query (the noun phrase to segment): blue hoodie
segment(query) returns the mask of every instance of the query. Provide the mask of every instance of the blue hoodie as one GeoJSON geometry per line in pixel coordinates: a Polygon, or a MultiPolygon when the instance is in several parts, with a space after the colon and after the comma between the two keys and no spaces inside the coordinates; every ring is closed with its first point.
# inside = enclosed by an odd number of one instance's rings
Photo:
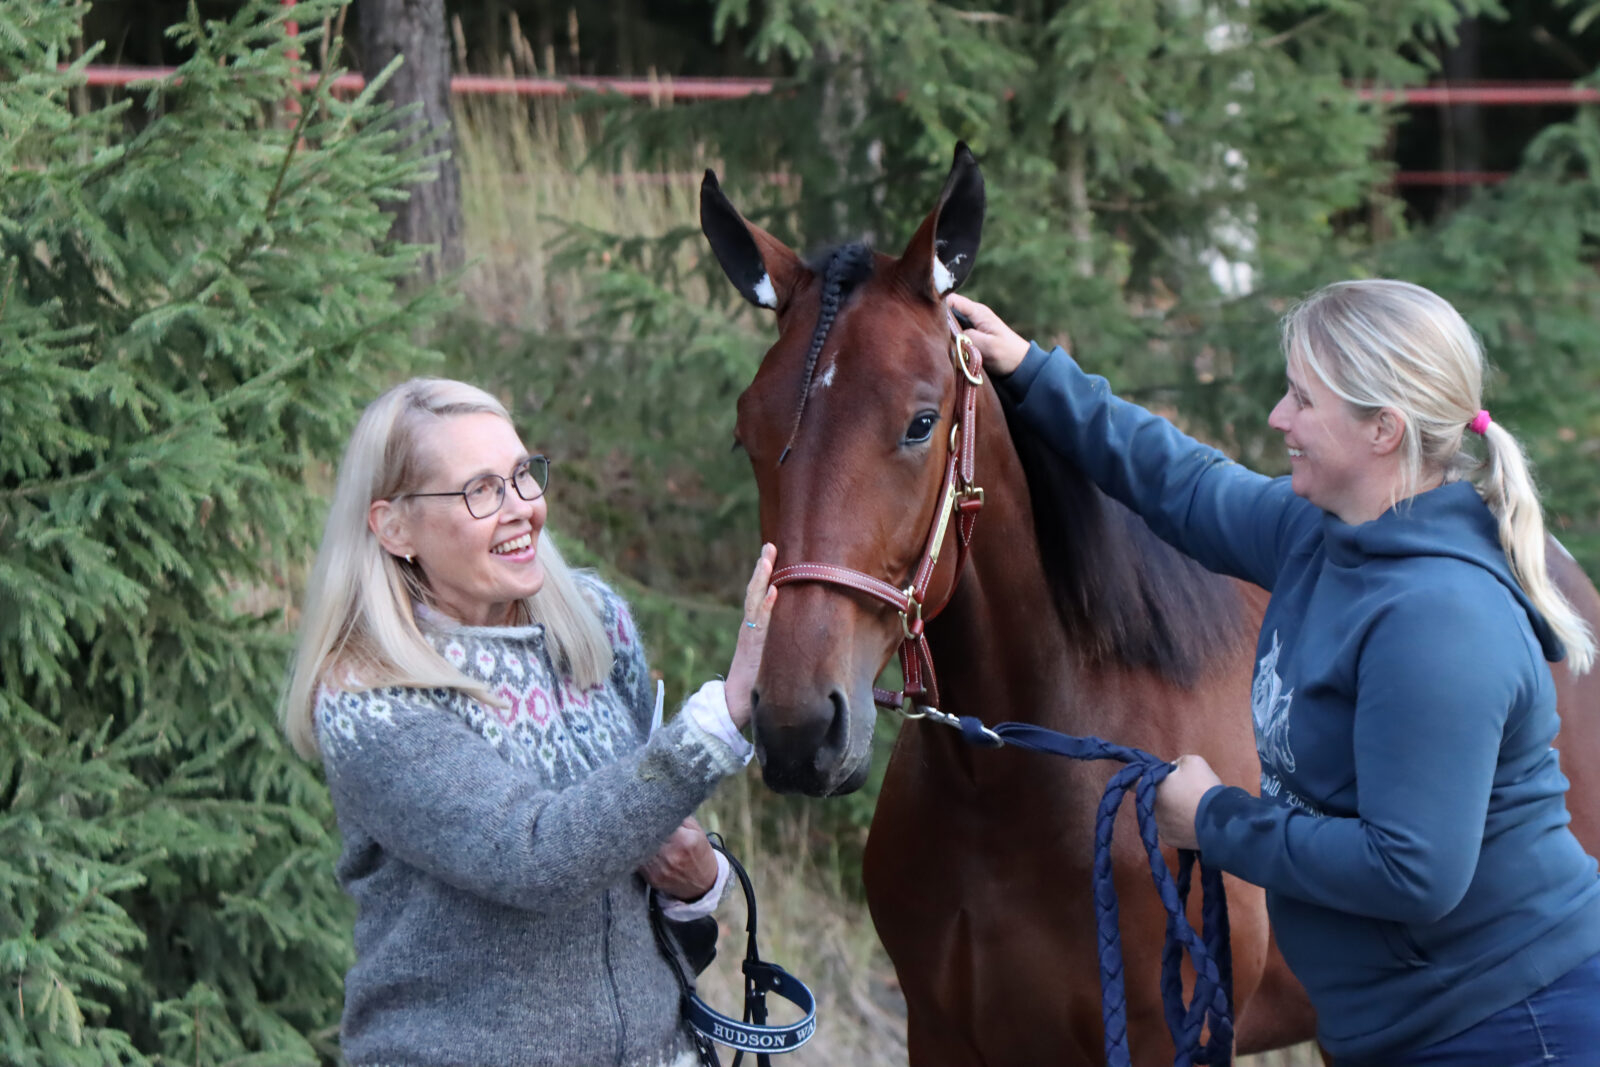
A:
{"type": "Polygon", "coordinates": [[[1272,591],[1258,641],[1252,702],[1263,795],[1216,786],[1201,801],[1195,826],[1205,860],[1264,888],[1278,946],[1319,1012],[1319,1042],[1340,1060],[1382,1057],[1443,1040],[1533,993],[1600,951],[1600,887],[1596,864],[1572,835],[1554,740],[1559,724],[1550,661],[1562,659],[1562,646],[1510,573],[1493,516],[1472,485],[1458,481],[1419,495],[1372,521],[1352,526],[1294,495],[1287,478],[1267,479],[1184,435],[1164,419],[1114,397],[1104,379],[1084,373],[1064,351],[1033,348],[1014,374],[999,383],[1032,431],[1078,465],[1103,491],[1138,512],[1162,538],[1214,571],[1248,580],[1272,591]]]}

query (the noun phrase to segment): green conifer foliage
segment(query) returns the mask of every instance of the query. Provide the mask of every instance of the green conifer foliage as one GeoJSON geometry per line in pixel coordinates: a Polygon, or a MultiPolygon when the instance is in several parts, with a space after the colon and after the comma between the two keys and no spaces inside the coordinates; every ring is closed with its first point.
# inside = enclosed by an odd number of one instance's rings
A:
{"type": "Polygon", "coordinates": [[[274,710],[286,663],[285,589],[315,531],[329,458],[337,454],[360,406],[405,367],[426,358],[411,342],[438,297],[397,298],[395,281],[413,268],[414,250],[389,245],[379,202],[425,173],[426,161],[393,149],[395,120],[362,96],[341,100],[328,90],[317,27],[340,17],[330,0],[302,0],[292,13],[307,31],[292,42],[278,0],[248,0],[227,20],[202,21],[196,9],[172,32],[192,56],[172,79],[138,87],[122,105],[76,114],[70,92],[94,54],[61,68],[86,5],[59,0],[0,0],[0,1061],[17,1067],[125,1064],[310,1064],[332,1061],[350,914],[330,874],[337,841],[325,788],[279,739],[274,710]]]}

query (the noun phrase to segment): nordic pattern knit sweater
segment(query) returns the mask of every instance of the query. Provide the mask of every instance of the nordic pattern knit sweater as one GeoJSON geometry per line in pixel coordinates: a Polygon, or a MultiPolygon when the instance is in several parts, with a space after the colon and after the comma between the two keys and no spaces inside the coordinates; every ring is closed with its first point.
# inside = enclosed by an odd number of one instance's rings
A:
{"type": "Polygon", "coordinates": [[[324,687],[315,706],[318,737],[343,843],[337,876],[356,902],[355,963],[346,977],[341,1047],[354,1067],[664,1067],[690,1062],[677,986],[648,925],[646,885],[635,871],[742,760],[683,714],[649,735],[653,704],[645,657],[627,607],[607,586],[585,575],[583,581],[611,637],[615,666],[605,683],[581,691],[554,664],[541,627],[424,627],[430,641],[452,664],[502,697],[504,708],[487,707],[454,690],[390,688],[353,692],[324,687]]]}

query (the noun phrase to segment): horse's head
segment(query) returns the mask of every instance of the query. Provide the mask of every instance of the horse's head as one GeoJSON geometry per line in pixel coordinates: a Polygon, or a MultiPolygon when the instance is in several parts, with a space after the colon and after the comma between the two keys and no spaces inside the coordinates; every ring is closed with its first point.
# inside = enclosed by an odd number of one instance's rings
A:
{"type": "MultiPolygon", "coordinates": [[[[708,171],[701,194],[702,228],[726,274],[746,299],[775,313],[780,334],[738,403],[737,435],[757,478],[762,537],[778,546],[778,567],[802,562],[839,565],[905,589],[920,561],[943,501],[941,489],[950,453],[959,375],[951,359],[953,332],[942,297],[966,278],[978,250],[984,210],[983,179],[971,154],[962,144],[936,205],[898,258],[847,245],[808,265],[783,243],[741,217],[708,171]]],[[[903,619],[890,605],[840,585],[803,582],[785,586],[775,609],[754,696],[755,741],[767,784],[775,790],[827,796],[859,788],[868,773],[875,708],[872,685],[903,638],[903,619]]],[[[926,602],[941,605],[956,581],[955,552],[943,552],[933,573],[926,602]]]]}

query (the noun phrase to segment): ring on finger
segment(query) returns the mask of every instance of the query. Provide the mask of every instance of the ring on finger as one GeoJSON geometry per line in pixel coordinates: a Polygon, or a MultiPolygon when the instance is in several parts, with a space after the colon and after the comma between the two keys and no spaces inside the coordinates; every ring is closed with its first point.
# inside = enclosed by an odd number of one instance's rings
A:
{"type": "Polygon", "coordinates": [[[743,621],[743,625],[751,629],[759,629],[758,624],[754,621],[747,619],[743,621]]]}

